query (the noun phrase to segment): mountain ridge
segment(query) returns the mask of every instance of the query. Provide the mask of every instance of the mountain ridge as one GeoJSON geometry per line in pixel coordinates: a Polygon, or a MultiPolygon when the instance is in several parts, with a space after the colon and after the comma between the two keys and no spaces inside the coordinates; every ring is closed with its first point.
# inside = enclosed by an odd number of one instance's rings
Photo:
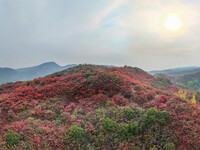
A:
{"type": "Polygon", "coordinates": [[[42,77],[43,77],[49,74],[62,70],[78,65],[76,64],[71,64],[63,66],[61,66],[57,64],[54,62],[47,62],[36,66],[21,68],[16,69],[8,68],[0,68],[0,84],[3,84],[8,82],[25,81],[31,80],[35,78],[42,77]]]}
{"type": "Polygon", "coordinates": [[[155,70],[149,71],[147,72],[153,75],[158,74],[164,74],[169,76],[174,77],[182,75],[190,74],[191,73],[195,73],[200,71],[200,67],[196,66],[191,66],[187,67],[184,67],[174,68],[162,70],[155,70]]]}

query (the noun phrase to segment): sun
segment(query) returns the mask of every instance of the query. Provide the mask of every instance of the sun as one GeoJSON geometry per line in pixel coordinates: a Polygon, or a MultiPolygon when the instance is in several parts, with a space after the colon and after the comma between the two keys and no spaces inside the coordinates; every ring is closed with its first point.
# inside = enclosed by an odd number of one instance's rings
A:
{"type": "Polygon", "coordinates": [[[175,31],[181,28],[182,23],[180,18],[175,14],[172,14],[168,15],[167,19],[166,19],[164,24],[167,29],[173,31],[175,31]]]}

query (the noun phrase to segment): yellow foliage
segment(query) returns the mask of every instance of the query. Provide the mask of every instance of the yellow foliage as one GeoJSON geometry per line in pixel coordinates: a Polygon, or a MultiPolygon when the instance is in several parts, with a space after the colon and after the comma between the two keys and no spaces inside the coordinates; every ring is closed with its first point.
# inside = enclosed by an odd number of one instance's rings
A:
{"type": "Polygon", "coordinates": [[[192,103],[196,104],[196,99],[195,94],[193,94],[193,98],[191,100],[192,103]]]}
{"type": "MultiPolygon", "coordinates": [[[[176,92],[174,93],[176,96],[180,96],[178,97],[185,99],[183,100],[188,100],[188,95],[187,90],[180,89],[176,94],[176,92]]],[[[196,98],[194,93],[193,96],[191,100],[191,102],[196,104],[196,98]]]]}
{"type": "Polygon", "coordinates": [[[180,89],[176,94],[176,92],[174,93],[175,95],[180,97],[184,99],[185,100],[189,99],[188,98],[188,95],[187,90],[180,89]]]}

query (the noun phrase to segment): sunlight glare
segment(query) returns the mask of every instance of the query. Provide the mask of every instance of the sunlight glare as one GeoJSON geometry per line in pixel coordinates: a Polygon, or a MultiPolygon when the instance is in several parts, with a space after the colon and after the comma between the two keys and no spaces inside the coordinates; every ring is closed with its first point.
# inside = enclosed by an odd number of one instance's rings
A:
{"type": "Polygon", "coordinates": [[[168,30],[172,30],[172,31],[180,29],[181,25],[181,21],[177,15],[173,14],[170,15],[169,14],[165,22],[165,26],[168,30]]]}

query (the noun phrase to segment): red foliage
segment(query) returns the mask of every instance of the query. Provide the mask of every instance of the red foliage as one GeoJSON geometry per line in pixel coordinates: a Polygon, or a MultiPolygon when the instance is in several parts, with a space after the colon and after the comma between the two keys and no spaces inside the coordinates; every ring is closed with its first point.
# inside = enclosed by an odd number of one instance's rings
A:
{"type": "MultiPolygon", "coordinates": [[[[76,118],[72,114],[76,108],[77,110],[81,109],[84,113],[96,111],[95,109],[102,107],[104,103],[111,101],[115,107],[122,106],[126,106],[131,104],[132,102],[134,106],[139,106],[143,108],[155,107],[161,110],[169,111],[171,116],[167,128],[173,132],[177,138],[175,142],[179,149],[200,149],[200,130],[199,119],[200,113],[199,106],[174,96],[173,92],[177,91],[178,87],[172,85],[166,90],[157,89],[151,86],[151,83],[157,79],[138,68],[123,67],[125,68],[111,68],[101,71],[91,71],[89,76],[86,77],[87,70],[73,75],[69,75],[65,77],[50,77],[34,79],[34,81],[10,83],[2,85],[3,89],[0,94],[0,138],[0,142],[5,145],[5,137],[7,129],[12,129],[20,133],[20,137],[29,137],[29,143],[40,149],[42,148],[42,141],[46,141],[51,149],[56,149],[58,146],[62,148],[64,146],[62,142],[65,131],[68,128],[73,124],[78,124],[82,122],[83,118],[76,118]],[[57,115],[61,115],[66,124],[58,127],[55,120],[57,115]],[[33,122],[30,121],[33,116],[38,119],[33,122]],[[40,132],[40,134],[34,133],[37,128],[40,132]]],[[[88,129],[91,134],[97,134],[92,123],[88,123],[88,129]]],[[[130,144],[126,144],[121,146],[126,148],[130,144]]]]}

